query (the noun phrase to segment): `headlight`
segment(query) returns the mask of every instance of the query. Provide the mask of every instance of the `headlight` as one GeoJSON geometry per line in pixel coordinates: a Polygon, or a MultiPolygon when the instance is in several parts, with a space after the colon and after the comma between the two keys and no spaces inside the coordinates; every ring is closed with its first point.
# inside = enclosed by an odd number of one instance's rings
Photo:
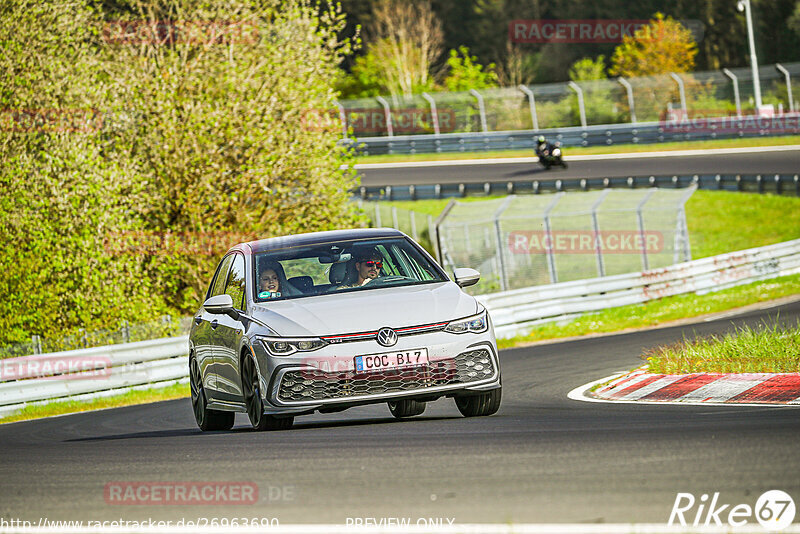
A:
{"type": "Polygon", "coordinates": [[[471,333],[481,333],[487,331],[488,327],[488,321],[487,312],[485,309],[480,313],[473,316],[451,322],[445,327],[444,331],[457,334],[470,332],[471,333]]]}
{"type": "Polygon", "coordinates": [[[298,338],[294,339],[284,338],[265,338],[263,337],[259,339],[269,353],[278,356],[284,356],[292,354],[296,352],[308,352],[317,350],[327,345],[326,342],[318,338],[298,338]]]}
{"type": "Polygon", "coordinates": [[[553,155],[556,156],[556,157],[561,155],[561,150],[559,148],[555,148],[553,151],[553,155]]]}

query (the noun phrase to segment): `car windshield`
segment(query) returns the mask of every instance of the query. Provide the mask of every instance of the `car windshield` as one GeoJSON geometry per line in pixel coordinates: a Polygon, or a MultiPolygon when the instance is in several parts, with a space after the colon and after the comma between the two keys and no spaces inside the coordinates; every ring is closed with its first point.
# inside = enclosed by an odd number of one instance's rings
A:
{"type": "Polygon", "coordinates": [[[256,254],[254,263],[255,271],[256,302],[263,302],[278,299],[288,299],[343,292],[360,291],[389,287],[424,284],[447,281],[446,277],[439,267],[405,237],[342,241],[276,250],[256,254]]]}

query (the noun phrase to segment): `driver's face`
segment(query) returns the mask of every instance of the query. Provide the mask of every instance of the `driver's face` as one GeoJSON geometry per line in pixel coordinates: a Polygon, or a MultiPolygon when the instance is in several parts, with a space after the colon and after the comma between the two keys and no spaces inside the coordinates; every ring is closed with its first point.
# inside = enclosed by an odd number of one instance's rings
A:
{"type": "Polygon", "coordinates": [[[377,278],[379,273],[380,267],[380,260],[371,259],[356,263],[356,267],[361,278],[364,279],[373,279],[377,278]]]}

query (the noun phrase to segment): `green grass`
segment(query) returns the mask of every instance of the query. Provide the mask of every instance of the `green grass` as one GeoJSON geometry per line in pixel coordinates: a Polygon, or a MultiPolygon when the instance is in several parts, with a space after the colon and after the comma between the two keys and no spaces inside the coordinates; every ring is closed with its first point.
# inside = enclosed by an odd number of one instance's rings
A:
{"type": "Polygon", "coordinates": [[[655,326],[686,318],[692,318],[757,303],[794,295],[800,295],[800,274],[734,287],[705,295],[686,294],[667,297],[641,304],[631,305],[607,309],[597,313],[585,314],[565,324],[547,323],[535,327],[529,335],[497,340],[499,348],[508,348],[538,341],[594,334],[618,332],[623,330],[655,326]]]}
{"type": "Polygon", "coordinates": [[[782,327],[777,324],[768,325],[762,324],[754,330],[746,326],[723,336],[715,336],[683,341],[649,350],[643,356],[649,363],[649,373],[682,374],[701,372],[736,373],[787,373],[800,371],[800,322],[794,327],[782,327]]]}
{"type": "MultiPolygon", "coordinates": [[[[37,405],[30,405],[15,413],[0,419],[0,423],[6,423],[71,413],[141,404],[188,397],[190,393],[188,384],[175,384],[167,387],[133,391],[117,395],[85,401],[63,401],[37,405]]],[[[186,408],[191,412],[191,407],[186,408]]]]}
{"type": "MultiPolygon", "coordinates": [[[[686,141],[649,144],[623,144],[608,146],[578,147],[565,147],[565,156],[608,154],[639,152],[687,150],[696,149],[739,148],[745,147],[778,146],[800,144],[800,136],[785,136],[781,137],[764,137],[740,139],[697,141],[686,141]]],[[[512,150],[465,152],[457,152],[422,154],[403,154],[360,156],[356,156],[355,163],[393,163],[411,161],[427,161],[460,160],[494,158],[533,157],[533,149],[516,149],[512,150]]]]}

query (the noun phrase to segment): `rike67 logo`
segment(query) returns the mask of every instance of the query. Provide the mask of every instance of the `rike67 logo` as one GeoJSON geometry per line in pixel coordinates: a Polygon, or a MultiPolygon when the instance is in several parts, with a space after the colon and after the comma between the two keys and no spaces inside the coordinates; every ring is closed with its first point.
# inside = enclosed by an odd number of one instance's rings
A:
{"type": "Polygon", "coordinates": [[[754,519],[765,529],[772,532],[783,530],[789,526],[794,520],[796,511],[795,504],[791,496],[780,490],[768,490],[758,497],[754,507],[744,503],[735,505],[725,503],[720,500],[720,492],[715,492],[711,497],[704,493],[698,500],[692,493],[678,493],[674,502],[669,519],[669,525],[692,526],[722,526],[726,523],[733,527],[742,527],[754,519]]]}

